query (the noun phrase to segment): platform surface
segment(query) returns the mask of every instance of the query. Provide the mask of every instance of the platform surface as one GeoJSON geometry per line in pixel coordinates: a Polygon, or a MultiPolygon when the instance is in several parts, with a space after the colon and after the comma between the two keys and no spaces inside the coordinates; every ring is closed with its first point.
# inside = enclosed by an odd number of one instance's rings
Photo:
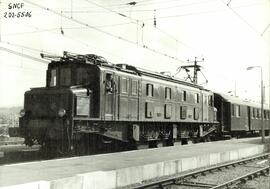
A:
{"type": "Polygon", "coordinates": [[[47,181],[70,177],[78,174],[89,173],[97,171],[103,171],[118,170],[123,168],[140,166],[144,165],[170,161],[197,156],[231,151],[239,149],[245,149],[258,146],[262,146],[260,138],[251,138],[247,139],[235,139],[224,141],[213,142],[194,144],[181,146],[176,146],[152,149],[141,150],[117,153],[78,157],[61,159],[15,164],[6,165],[0,166],[0,187],[9,186],[38,181],[47,181]]]}

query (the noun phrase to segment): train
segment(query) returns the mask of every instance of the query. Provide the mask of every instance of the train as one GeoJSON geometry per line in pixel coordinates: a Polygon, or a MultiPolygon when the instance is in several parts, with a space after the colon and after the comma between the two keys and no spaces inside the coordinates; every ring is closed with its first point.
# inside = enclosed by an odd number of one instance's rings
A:
{"type": "Polygon", "coordinates": [[[59,154],[74,154],[82,155],[100,152],[118,151],[168,146],[221,139],[230,136],[242,136],[249,133],[260,134],[261,130],[260,124],[261,116],[264,116],[265,133],[269,133],[269,108],[261,112],[259,105],[222,94],[216,93],[201,86],[161,73],[153,72],[126,64],[112,64],[102,57],[94,54],[87,54],[83,55],[64,52],[63,56],[50,56],[42,54],[42,57],[52,60],[48,65],[46,77],[46,87],[32,88],[24,94],[24,108],[20,111],[19,128],[11,133],[24,137],[26,145],[40,144],[42,149],[59,154]]]}

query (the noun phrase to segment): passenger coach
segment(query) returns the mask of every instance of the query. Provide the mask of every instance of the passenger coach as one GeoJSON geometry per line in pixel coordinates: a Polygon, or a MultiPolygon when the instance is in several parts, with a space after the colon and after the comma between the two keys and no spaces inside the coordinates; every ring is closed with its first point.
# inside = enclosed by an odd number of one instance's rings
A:
{"type": "MultiPolygon", "coordinates": [[[[244,136],[258,134],[261,132],[261,116],[262,116],[260,104],[242,100],[236,97],[224,95],[225,94],[219,94],[215,93],[215,106],[218,110],[217,115],[217,120],[221,123],[222,131],[229,134],[233,136],[244,136]]],[[[269,129],[269,108],[264,104],[264,113],[263,111],[264,120],[263,122],[266,134],[268,135],[269,129]]]]}

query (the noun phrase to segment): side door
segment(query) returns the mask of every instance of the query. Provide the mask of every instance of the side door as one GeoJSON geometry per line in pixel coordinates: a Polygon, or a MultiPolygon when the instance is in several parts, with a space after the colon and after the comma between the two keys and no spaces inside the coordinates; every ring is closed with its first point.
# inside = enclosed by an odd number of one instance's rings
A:
{"type": "Polygon", "coordinates": [[[140,80],[137,78],[131,77],[124,75],[119,77],[118,100],[118,119],[121,120],[138,120],[139,112],[139,85],[140,80]]]}
{"type": "Polygon", "coordinates": [[[140,80],[137,78],[130,78],[130,86],[128,106],[128,110],[129,116],[128,114],[129,119],[134,121],[139,119],[139,96],[140,84],[140,80]]]}
{"type": "Polygon", "coordinates": [[[203,107],[202,112],[202,118],[203,122],[208,122],[208,113],[209,115],[208,106],[208,94],[206,93],[201,92],[203,93],[201,93],[202,97],[202,109],[203,107]]]}
{"type": "Polygon", "coordinates": [[[129,118],[129,108],[128,110],[129,104],[129,90],[130,86],[129,77],[125,75],[121,75],[119,78],[118,83],[118,119],[121,120],[128,120],[129,118]]]}

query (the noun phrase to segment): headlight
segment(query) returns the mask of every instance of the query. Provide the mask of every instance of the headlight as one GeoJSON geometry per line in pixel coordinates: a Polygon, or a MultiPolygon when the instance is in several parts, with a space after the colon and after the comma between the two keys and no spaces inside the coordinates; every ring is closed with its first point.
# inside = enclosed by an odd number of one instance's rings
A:
{"type": "Polygon", "coordinates": [[[58,116],[61,117],[62,117],[66,114],[66,110],[64,109],[60,109],[58,112],[58,116]]]}
{"type": "Polygon", "coordinates": [[[20,112],[20,116],[23,117],[25,114],[25,110],[23,108],[20,112]]]}

